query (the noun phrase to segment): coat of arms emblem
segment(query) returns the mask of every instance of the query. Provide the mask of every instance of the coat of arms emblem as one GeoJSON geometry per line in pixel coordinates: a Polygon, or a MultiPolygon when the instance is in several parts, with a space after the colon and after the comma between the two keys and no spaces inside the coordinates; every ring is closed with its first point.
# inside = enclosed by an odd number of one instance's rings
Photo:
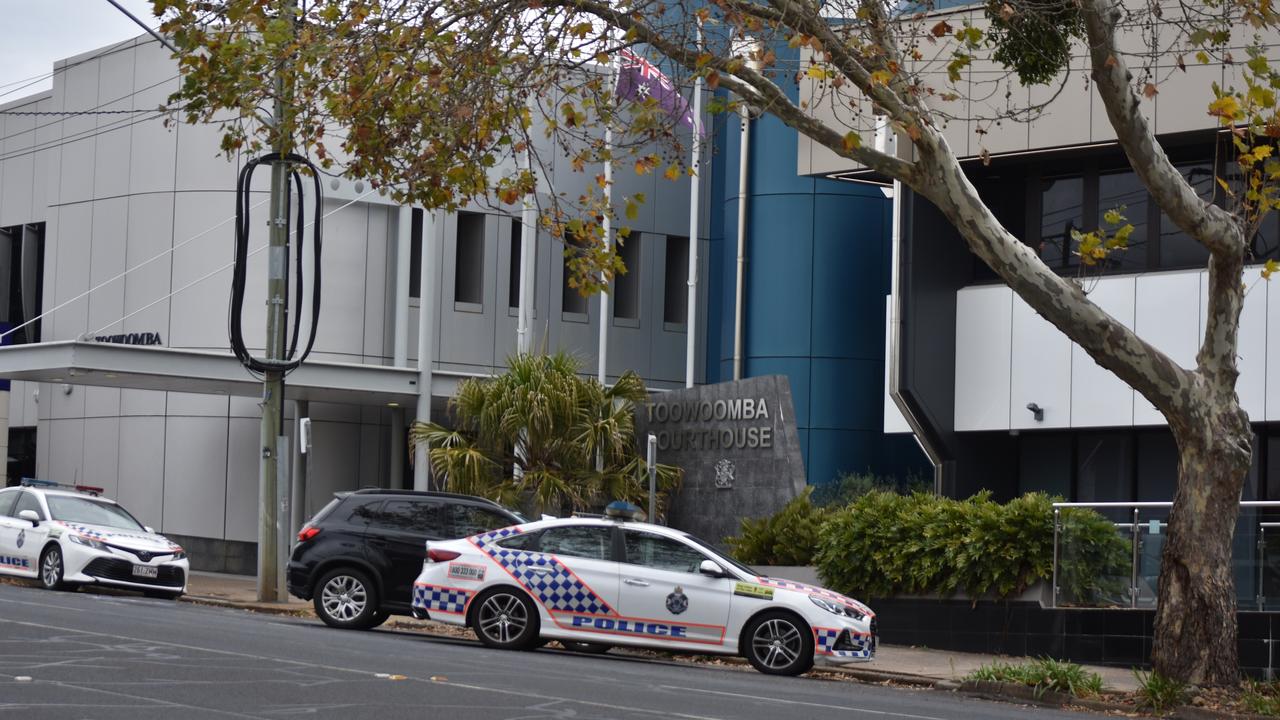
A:
{"type": "Polygon", "coordinates": [[[666,607],[673,615],[678,615],[684,612],[688,607],[688,598],[683,592],[681,587],[677,586],[672,593],[669,594],[666,599],[666,607]]]}
{"type": "Polygon", "coordinates": [[[715,477],[715,486],[719,489],[732,489],[735,478],[735,466],[733,462],[726,458],[719,461],[714,465],[715,477]]]}

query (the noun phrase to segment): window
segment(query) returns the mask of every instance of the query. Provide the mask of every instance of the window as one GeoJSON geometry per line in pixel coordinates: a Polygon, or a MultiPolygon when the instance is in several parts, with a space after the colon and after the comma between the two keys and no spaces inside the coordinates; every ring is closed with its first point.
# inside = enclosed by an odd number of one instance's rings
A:
{"type": "Polygon", "coordinates": [[[571,258],[576,254],[576,249],[583,244],[579,239],[571,235],[565,234],[565,250],[562,263],[562,313],[575,313],[585,315],[588,311],[588,299],[580,293],[577,288],[571,287],[570,282],[573,272],[570,262],[571,258]]]}
{"type": "MultiPolygon", "coordinates": [[[[1133,501],[1133,439],[1131,433],[1112,433],[1093,433],[1083,434],[1079,437],[1077,452],[1077,500],[1086,502],[1133,501]]],[[[1102,513],[1114,520],[1123,520],[1123,510],[1118,513],[1102,513]]]]}
{"type": "Polygon", "coordinates": [[[460,213],[457,218],[457,234],[456,241],[454,299],[456,303],[464,303],[482,306],[484,285],[484,254],[485,238],[484,230],[485,216],[481,214],[467,213],[460,213]]]}
{"type": "Polygon", "coordinates": [[[534,533],[526,533],[503,539],[494,544],[508,549],[533,551],[538,548],[538,543],[541,533],[536,532],[534,533]]]}
{"type": "Polygon", "coordinates": [[[13,515],[13,509],[20,492],[18,491],[9,491],[7,492],[0,492],[0,517],[13,515]]]}
{"type": "Polygon", "coordinates": [[[610,551],[612,534],[612,528],[605,526],[566,526],[551,528],[545,531],[540,539],[539,550],[545,553],[600,560],[607,560],[612,555],[610,551]]]}
{"type": "Polygon", "coordinates": [[[22,511],[29,510],[35,511],[41,520],[47,519],[35,495],[29,492],[23,492],[20,497],[13,511],[13,517],[18,516],[22,511]]]}
{"type": "Polygon", "coordinates": [[[420,298],[420,287],[422,260],[424,211],[419,208],[411,208],[411,227],[410,290],[409,294],[411,298],[420,298]]]}
{"type": "Polygon", "coordinates": [[[442,536],[443,522],[441,503],[418,500],[387,500],[376,515],[373,524],[383,529],[390,530],[442,536]]]}
{"type": "Polygon", "coordinates": [[[626,270],[614,276],[613,318],[635,320],[640,317],[641,288],[641,237],[639,233],[633,233],[627,238],[617,238],[617,253],[626,270]]]}
{"type": "Polygon", "coordinates": [[[513,524],[512,520],[494,511],[478,507],[458,504],[449,506],[449,512],[451,519],[452,536],[457,538],[468,537],[500,528],[507,527],[513,524]]]}
{"type": "Polygon", "coordinates": [[[1135,173],[1129,171],[1101,174],[1098,179],[1098,196],[1097,227],[1109,234],[1113,233],[1118,227],[1104,222],[1105,213],[1113,209],[1120,209],[1127,222],[1135,227],[1128,240],[1127,250],[1112,252],[1105,261],[1110,269],[1121,272],[1136,272],[1149,267],[1148,256],[1147,215],[1149,206],[1147,190],[1135,173]]]}
{"type": "Polygon", "coordinates": [[[689,254],[689,238],[667,235],[666,243],[664,283],[664,323],[683,324],[687,323],[687,285],[689,254]]]}
{"type": "MultiPolygon", "coordinates": [[[[1162,213],[1161,217],[1160,248],[1160,258],[1159,267],[1164,268],[1187,267],[1206,267],[1209,255],[1207,248],[1197,242],[1180,230],[1174,222],[1162,213]]],[[[1185,163],[1175,166],[1204,202],[1209,202],[1214,198],[1216,183],[1212,160],[1203,162],[1185,163]]]]}
{"type": "MultiPolygon", "coordinates": [[[[348,514],[346,518],[347,523],[353,525],[366,525],[374,521],[379,517],[378,513],[382,504],[381,499],[373,501],[366,500],[355,502],[354,506],[349,506],[348,514]]],[[[312,524],[319,524],[321,519],[318,515],[317,518],[312,520],[312,524]]]]}
{"type": "MultiPolygon", "coordinates": [[[[519,218],[512,218],[511,223],[511,235],[509,265],[509,296],[508,308],[519,308],[521,283],[521,256],[523,244],[523,235],[524,227],[519,218]]],[[[530,257],[530,262],[534,265],[532,274],[534,292],[530,296],[531,304],[536,306],[536,286],[537,282],[536,257],[530,257]]]]}
{"type": "MultiPolygon", "coordinates": [[[[43,294],[43,246],[45,223],[37,223],[0,228],[0,323],[7,323],[9,327],[18,326],[40,314],[43,294]]],[[[2,341],[5,346],[40,342],[40,320],[8,336],[2,341]]]]}
{"type": "Polygon", "coordinates": [[[1084,183],[1082,177],[1045,178],[1041,183],[1040,196],[1041,213],[1039,254],[1043,261],[1052,268],[1063,268],[1074,264],[1072,230],[1083,231],[1084,183]]]}
{"type": "Polygon", "coordinates": [[[628,530],[624,533],[627,563],[655,569],[681,572],[698,573],[702,561],[708,558],[699,551],[676,540],[652,534],[628,530]]]}

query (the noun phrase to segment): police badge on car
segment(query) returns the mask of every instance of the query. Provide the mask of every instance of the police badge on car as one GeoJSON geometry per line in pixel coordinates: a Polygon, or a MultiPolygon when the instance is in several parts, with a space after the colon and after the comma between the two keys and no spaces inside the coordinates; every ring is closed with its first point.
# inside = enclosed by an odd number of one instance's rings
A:
{"type": "Polygon", "coordinates": [[[672,593],[669,594],[666,599],[666,607],[673,615],[678,615],[684,612],[688,607],[688,598],[683,592],[681,587],[677,586],[672,593]]]}

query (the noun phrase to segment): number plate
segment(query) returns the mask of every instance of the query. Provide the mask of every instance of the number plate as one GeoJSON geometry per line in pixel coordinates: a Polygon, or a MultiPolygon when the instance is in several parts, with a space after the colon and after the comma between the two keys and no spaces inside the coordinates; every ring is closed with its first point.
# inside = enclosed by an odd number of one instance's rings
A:
{"type": "Polygon", "coordinates": [[[132,569],[132,573],[134,577],[151,578],[153,579],[158,578],[158,567],[139,565],[134,565],[132,569]]]}

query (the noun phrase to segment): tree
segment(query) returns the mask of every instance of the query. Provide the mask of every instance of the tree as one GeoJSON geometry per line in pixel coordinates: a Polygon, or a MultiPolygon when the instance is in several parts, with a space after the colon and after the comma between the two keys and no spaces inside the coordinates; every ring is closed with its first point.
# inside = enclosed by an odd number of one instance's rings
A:
{"type": "MultiPolygon", "coordinates": [[[[493,379],[465,379],[450,402],[453,428],[435,423],[415,423],[411,431],[411,442],[427,442],[433,473],[447,490],[488,497],[513,506],[532,506],[535,510],[565,515],[574,510],[598,509],[610,501],[621,498],[647,506],[647,464],[639,454],[635,438],[635,409],[648,398],[644,384],[634,372],[626,372],[610,388],[580,375],[580,363],[562,352],[552,355],[526,354],[509,357],[507,372],[493,379]]],[[[680,468],[659,464],[656,469],[660,509],[680,481],[680,468]]]]}
{"type": "MultiPolygon", "coordinates": [[[[1263,49],[1265,35],[1276,30],[1277,16],[1269,2],[1206,0],[1190,5],[1132,0],[987,0],[978,19],[953,27],[923,6],[876,0],[486,0],[314,0],[298,11],[277,0],[153,0],[178,45],[185,82],[172,100],[188,121],[208,121],[230,109],[225,148],[272,146],[273,133],[285,131],[329,168],[391,188],[398,198],[449,209],[487,195],[508,203],[534,188],[534,172],[517,169],[516,156],[536,151],[536,135],[589,175],[597,162],[631,153],[638,171],[686,172],[676,126],[654,105],[631,106],[627,134],[609,147],[591,130],[618,121],[620,111],[604,73],[594,70],[622,46],[644,45],[718,91],[713,111],[747,106],[772,114],[825,148],[905,185],[937,206],[973,251],[1037,312],[1164,413],[1180,450],[1179,474],[1161,572],[1153,663],[1164,676],[1200,683],[1235,683],[1238,673],[1230,548],[1241,488],[1252,458],[1249,420],[1236,397],[1236,349],[1250,241],[1264,215],[1275,207],[1280,162],[1271,157],[1272,138],[1280,136],[1275,91],[1280,79],[1263,49]],[[1161,211],[1210,252],[1206,327],[1194,367],[1181,366],[1093,303],[1080,279],[1059,277],[1001,224],[970,183],[946,137],[945,124],[968,111],[953,82],[976,60],[992,61],[1024,85],[1063,85],[1072,47],[1087,48],[1091,83],[1126,156],[1161,211]],[[1204,87],[1207,111],[1219,119],[1241,177],[1220,179],[1223,200],[1205,203],[1169,161],[1141,107],[1162,85],[1156,60],[1175,57],[1177,66],[1218,61],[1242,66],[1241,88],[1204,87]],[[276,91],[261,76],[284,72],[295,112],[278,128],[257,119],[276,91]],[[908,150],[889,155],[863,140],[881,122],[897,134],[908,150]],[[814,86],[814,98],[797,103],[788,92],[798,82],[814,86]],[[803,49],[801,65],[778,60],[784,46],[803,49]]],[[[600,219],[614,211],[598,174],[581,196],[555,195],[543,222],[555,234],[570,232],[583,242],[577,269],[584,293],[598,289],[618,266],[601,241],[600,219]]],[[[1125,248],[1131,228],[1117,207],[1105,228],[1077,235],[1075,249],[1086,269],[1125,248]]],[[[1018,107],[1009,94],[1002,109],[979,119],[985,129],[997,120],[1034,120],[1044,105],[1018,107]]]]}

